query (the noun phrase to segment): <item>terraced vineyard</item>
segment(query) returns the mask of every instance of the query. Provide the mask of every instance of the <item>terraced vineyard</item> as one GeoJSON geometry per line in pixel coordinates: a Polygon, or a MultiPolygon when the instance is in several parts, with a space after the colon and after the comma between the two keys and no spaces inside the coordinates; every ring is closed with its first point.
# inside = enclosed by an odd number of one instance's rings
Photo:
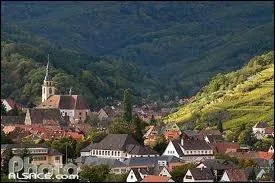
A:
{"type": "Polygon", "coordinates": [[[230,83],[221,90],[221,86],[218,90],[211,93],[209,90],[219,78],[214,78],[203,90],[203,92],[198,93],[195,100],[193,102],[181,107],[178,111],[166,117],[164,122],[173,122],[184,123],[192,121],[197,124],[214,126],[216,121],[221,120],[225,130],[236,128],[243,124],[253,125],[257,122],[262,120],[266,121],[272,125],[274,124],[274,117],[273,119],[274,111],[274,89],[274,58],[273,51],[269,53],[255,58],[250,61],[247,66],[244,67],[240,70],[223,75],[220,76],[227,78],[223,81],[230,83]],[[243,80],[234,86],[234,80],[238,80],[239,78],[243,78],[243,80]]]}

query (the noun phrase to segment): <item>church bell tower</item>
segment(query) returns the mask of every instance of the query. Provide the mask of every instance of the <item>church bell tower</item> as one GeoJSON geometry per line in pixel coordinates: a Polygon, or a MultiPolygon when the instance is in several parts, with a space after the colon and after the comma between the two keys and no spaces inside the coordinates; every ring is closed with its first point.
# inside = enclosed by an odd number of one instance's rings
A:
{"type": "Polygon", "coordinates": [[[55,95],[55,87],[53,85],[53,81],[52,81],[50,76],[49,73],[49,53],[48,56],[48,61],[46,69],[46,74],[43,82],[42,89],[42,102],[46,101],[50,96],[55,95]]]}

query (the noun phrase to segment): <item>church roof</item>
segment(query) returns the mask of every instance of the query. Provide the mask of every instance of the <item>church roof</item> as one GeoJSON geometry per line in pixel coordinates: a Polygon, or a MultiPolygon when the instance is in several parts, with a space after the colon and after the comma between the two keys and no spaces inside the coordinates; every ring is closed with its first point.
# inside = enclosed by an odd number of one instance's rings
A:
{"type": "Polygon", "coordinates": [[[84,109],[89,109],[89,108],[83,97],[79,95],[52,95],[45,101],[39,105],[39,107],[44,108],[51,108],[68,109],[79,109],[77,110],[84,109]]]}

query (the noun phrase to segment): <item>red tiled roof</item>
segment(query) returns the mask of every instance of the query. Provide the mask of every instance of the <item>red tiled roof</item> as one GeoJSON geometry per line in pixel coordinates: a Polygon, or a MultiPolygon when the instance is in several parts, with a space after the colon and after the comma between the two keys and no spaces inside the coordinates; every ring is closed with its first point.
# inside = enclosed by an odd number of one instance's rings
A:
{"type": "Polygon", "coordinates": [[[148,175],[150,176],[146,176],[141,182],[168,182],[170,179],[170,177],[164,176],[160,176],[148,175]]]}
{"type": "Polygon", "coordinates": [[[52,96],[51,96],[45,101],[39,105],[39,107],[46,108],[51,108],[68,109],[80,109],[78,110],[85,109],[89,109],[89,108],[83,97],[79,95],[54,95],[52,96]]]}
{"type": "Polygon", "coordinates": [[[268,160],[273,158],[273,153],[270,153],[262,151],[257,151],[253,152],[232,152],[228,153],[229,155],[229,156],[238,158],[242,158],[246,159],[248,158],[253,159],[260,158],[268,160]]]}
{"type": "Polygon", "coordinates": [[[230,170],[226,170],[226,172],[230,181],[233,182],[240,182],[247,181],[247,177],[244,170],[240,169],[228,169],[230,170]]]}
{"type": "Polygon", "coordinates": [[[219,153],[227,153],[229,151],[233,151],[231,150],[235,151],[235,150],[240,148],[240,145],[236,143],[232,142],[218,142],[214,144],[214,146],[215,150],[219,153]]]}
{"type": "Polygon", "coordinates": [[[265,134],[270,134],[274,133],[274,127],[267,127],[265,130],[265,134]]]}

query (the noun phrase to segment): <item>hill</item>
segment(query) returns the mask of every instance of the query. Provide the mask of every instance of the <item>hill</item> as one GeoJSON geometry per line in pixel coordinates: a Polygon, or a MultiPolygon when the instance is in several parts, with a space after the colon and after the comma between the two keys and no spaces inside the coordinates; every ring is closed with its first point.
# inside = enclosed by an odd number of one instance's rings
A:
{"type": "Polygon", "coordinates": [[[74,94],[82,94],[86,99],[91,107],[96,108],[101,107],[107,103],[113,102],[106,98],[122,99],[123,90],[131,87],[138,103],[141,96],[156,92],[157,84],[149,75],[141,71],[139,67],[134,63],[100,57],[94,57],[85,55],[70,49],[59,48],[46,39],[34,35],[21,29],[17,26],[12,24],[4,24],[1,30],[1,98],[12,98],[19,102],[25,103],[30,102],[38,105],[41,101],[41,87],[45,74],[45,68],[47,61],[47,54],[50,53],[50,73],[53,77],[53,81],[60,94],[67,94],[71,86],[74,94]]]}
{"type": "Polygon", "coordinates": [[[118,58],[127,62],[132,61],[138,64],[143,70],[147,71],[162,84],[158,91],[161,95],[180,96],[191,96],[201,88],[213,76],[218,73],[239,69],[249,59],[273,48],[274,31],[273,2],[191,2],[187,1],[179,2],[70,2],[7,2],[2,2],[1,13],[2,22],[16,24],[24,30],[45,38],[59,47],[69,49],[92,56],[105,56],[118,58]]]}
{"type": "Polygon", "coordinates": [[[165,121],[166,123],[175,121],[181,124],[193,124],[195,128],[200,129],[206,127],[214,127],[218,121],[222,122],[225,130],[230,130],[235,131],[240,128],[243,124],[251,126],[262,120],[268,122],[273,127],[274,123],[274,55],[273,51],[259,56],[255,57],[248,62],[242,69],[225,74],[218,74],[187,104],[179,107],[178,111],[166,117],[165,121]]]}

